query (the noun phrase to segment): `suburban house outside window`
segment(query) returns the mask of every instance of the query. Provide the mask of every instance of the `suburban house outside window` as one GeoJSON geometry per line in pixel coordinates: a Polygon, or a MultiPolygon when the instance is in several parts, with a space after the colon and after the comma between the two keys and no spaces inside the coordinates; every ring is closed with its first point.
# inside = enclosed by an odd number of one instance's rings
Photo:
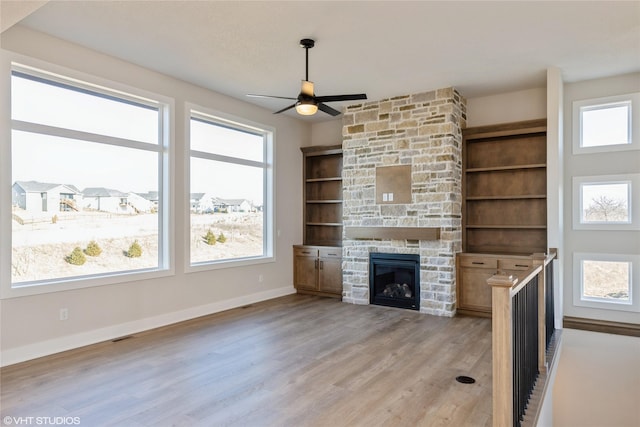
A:
{"type": "Polygon", "coordinates": [[[249,123],[200,108],[190,109],[188,136],[190,145],[189,184],[190,229],[189,234],[189,267],[196,270],[221,267],[231,264],[263,262],[273,258],[273,243],[272,232],[273,180],[272,149],[273,131],[263,126],[249,123]]]}
{"type": "Polygon", "coordinates": [[[145,274],[169,269],[167,211],[168,141],[165,128],[168,104],[134,94],[120,91],[13,63],[11,79],[11,109],[12,231],[11,278],[12,288],[32,288],[36,285],[62,285],[80,287],[131,280],[145,274]]]}

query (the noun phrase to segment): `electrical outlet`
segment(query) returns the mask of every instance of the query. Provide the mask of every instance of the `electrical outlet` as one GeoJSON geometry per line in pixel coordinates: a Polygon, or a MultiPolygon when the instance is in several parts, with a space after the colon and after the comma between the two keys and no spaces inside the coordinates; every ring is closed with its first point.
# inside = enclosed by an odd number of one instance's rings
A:
{"type": "Polygon", "coordinates": [[[59,319],[60,321],[64,321],[68,320],[69,316],[68,308],[61,308],[59,311],[59,319]]]}
{"type": "Polygon", "coordinates": [[[263,282],[264,278],[262,274],[261,273],[258,277],[258,281],[261,283],[263,282]]]}

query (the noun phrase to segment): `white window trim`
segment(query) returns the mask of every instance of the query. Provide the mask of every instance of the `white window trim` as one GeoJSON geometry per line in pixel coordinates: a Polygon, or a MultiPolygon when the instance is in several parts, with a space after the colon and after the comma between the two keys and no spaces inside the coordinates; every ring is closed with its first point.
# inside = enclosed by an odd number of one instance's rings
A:
{"type": "Polygon", "coordinates": [[[635,312],[640,312],[640,255],[622,254],[586,253],[579,253],[577,252],[573,254],[573,275],[574,279],[573,288],[573,305],[575,306],[600,309],[635,312]],[[614,300],[608,301],[601,299],[582,298],[583,291],[582,276],[582,260],[595,261],[626,262],[630,263],[630,278],[631,284],[629,290],[629,301],[618,301],[614,300]]]}
{"type": "MultiPolygon", "coordinates": [[[[4,93],[11,94],[11,72],[16,69],[31,74],[38,74],[51,80],[59,79],[100,91],[105,91],[138,102],[145,102],[150,100],[160,108],[162,115],[160,122],[162,141],[158,146],[160,152],[165,153],[160,157],[159,179],[164,193],[161,199],[165,214],[160,216],[159,225],[162,229],[159,234],[159,257],[162,261],[158,268],[122,271],[86,276],[79,276],[31,282],[13,286],[11,275],[11,261],[12,245],[11,216],[9,211],[0,213],[0,244],[2,248],[0,259],[0,299],[4,299],[108,285],[133,282],[175,275],[175,251],[173,241],[174,231],[173,174],[175,110],[175,101],[171,98],[116,82],[36,59],[2,50],[0,58],[0,80],[6,89],[4,93]]],[[[3,172],[1,182],[11,182],[11,144],[0,144],[0,168],[3,172]]],[[[10,102],[0,108],[0,122],[3,126],[2,138],[11,141],[12,124],[10,102]]],[[[0,189],[0,200],[3,206],[11,206],[11,189],[9,185],[0,189]]],[[[106,142],[102,138],[111,138],[86,132],[68,131],[77,136],[83,134],[96,142],[106,142]]],[[[41,126],[16,121],[17,127],[41,126]]],[[[112,138],[114,142],[119,138],[112,138]]]]}
{"type": "Polygon", "coordinates": [[[575,101],[574,100],[572,108],[572,118],[573,154],[585,154],[621,151],[640,150],[640,92],[636,93],[575,101]],[[630,143],[624,144],[610,145],[590,147],[581,147],[582,119],[581,109],[585,107],[595,107],[610,104],[620,104],[626,102],[630,103],[630,112],[629,123],[630,143]]]}
{"type": "Polygon", "coordinates": [[[573,230],[606,230],[610,231],[631,230],[640,230],[640,174],[622,174],[618,175],[586,176],[573,177],[573,192],[572,196],[573,216],[573,230]],[[615,184],[618,183],[629,183],[629,192],[627,198],[629,213],[629,222],[582,222],[582,216],[583,204],[581,187],[586,184],[615,184]]]}
{"type": "MultiPolygon", "coordinates": [[[[186,102],[184,113],[186,154],[184,167],[185,173],[184,205],[186,209],[184,240],[185,250],[184,257],[185,273],[190,273],[276,262],[275,249],[276,245],[274,237],[275,211],[275,128],[192,103],[186,102]],[[263,230],[264,234],[263,243],[263,256],[215,260],[191,264],[190,238],[191,232],[190,209],[190,194],[191,190],[190,175],[190,162],[191,158],[190,139],[190,120],[194,116],[240,129],[245,129],[253,132],[266,133],[266,142],[264,149],[263,162],[246,160],[235,163],[250,165],[261,165],[264,169],[264,189],[263,230]]],[[[202,158],[225,161],[225,156],[202,152],[193,150],[202,158]]]]}

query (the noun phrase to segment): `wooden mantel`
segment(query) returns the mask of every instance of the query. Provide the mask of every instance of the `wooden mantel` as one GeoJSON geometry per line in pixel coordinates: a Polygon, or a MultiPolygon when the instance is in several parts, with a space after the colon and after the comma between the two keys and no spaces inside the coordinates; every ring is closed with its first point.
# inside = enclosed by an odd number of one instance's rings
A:
{"type": "Polygon", "coordinates": [[[440,228],[436,227],[358,227],[345,227],[345,237],[349,239],[375,239],[398,240],[440,240],[440,228]]]}

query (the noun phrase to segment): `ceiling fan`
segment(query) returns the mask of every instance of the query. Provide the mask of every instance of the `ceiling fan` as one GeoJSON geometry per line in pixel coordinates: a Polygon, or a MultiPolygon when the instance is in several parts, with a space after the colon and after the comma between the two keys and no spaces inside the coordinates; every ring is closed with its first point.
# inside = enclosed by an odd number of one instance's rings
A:
{"type": "Polygon", "coordinates": [[[297,98],[278,96],[249,94],[250,97],[273,98],[295,100],[296,102],[278,111],[273,113],[276,114],[295,108],[298,113],[302,115],[312,115],[316,113],[318,109],[333,116],[340,115],[339,111],[325,104],[326,102],[343,101],[358,100],[367,99],[366,94],[352,94],[340,95],[316,96],[314,92],[314,83],[308,80],[308,53],[309,49],[314,47],[316,41],[306,38],[300,41],[300,47],[305,48],[306,69],[305,80],[302,81],[301,91],[297,98]]]}

